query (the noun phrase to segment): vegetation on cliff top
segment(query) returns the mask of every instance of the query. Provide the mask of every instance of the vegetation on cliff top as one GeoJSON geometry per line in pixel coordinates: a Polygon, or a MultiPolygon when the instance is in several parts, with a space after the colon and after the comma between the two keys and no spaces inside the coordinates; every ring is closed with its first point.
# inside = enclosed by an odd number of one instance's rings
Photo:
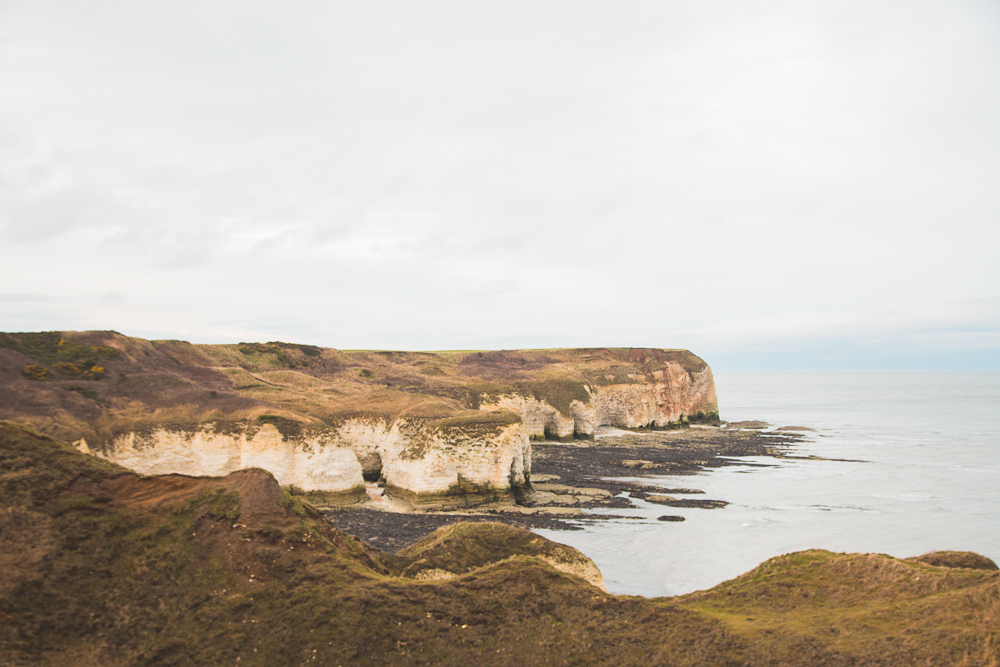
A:
{"type": "Polygon", "coordinates": [[[75,342],[68,340],[59,332],[40,332],[42,333],[6,334],[0,333],[0,347],[18,352],[42,363],[26,365],[22,370],[23,376],[35,380],[50,380],[53,376],[53,370],[66,377],[79,378],[89,380],[99,380],[105,376],[106,370],[100,363],[101,359],[115,358],[119,352],[113,347],[75,342]]]}
{"type": "MultiPolygon", "coordinates": [[[[999,659],[1000,572],[898,560],[884,555],[804,552],[771,559],[750,573],[708,591],[671,599],[617,598],[551,566],[547,558],[574,559],[572,550],[511,527],[449,526],[396,556],[385,555],[336,530],[322,515],[280,489],[267,472],[247,469],[222,478],[194,478],[177,475],[143,478],[15,425],[0,424],[0,662],[6,665],[300,665],[643,665],[990,665],[999,659]],[[420,572],[458,573],[443,581],[419,581],[420,572]]],[[[948,564],[993,564],[957,559],[948,564]]]]}
{"type": "Polygon", "coordinates": [[[295,430],[292,424],[335,425],[348,415],[390,420],[403,416],[424,421],[456,418],[506,395],[517,394],[545,401],[569,417],[572,401],[590,402],[592,387],[606,384],[652,382],[671,374],[696,373],[708,367],[688,351],[620,348],[425,352],[345,351],[280,341],[226,345],[195,345],[181,341],[148,341],[108,331],[0,334],[0,418],[12,419],[71,442],[84,437],[92,449],[104,449],[118,434],[167,425],[189,431],[209,422],[252,423],[265,416],[278,416],[283,434],[295,430]]]}

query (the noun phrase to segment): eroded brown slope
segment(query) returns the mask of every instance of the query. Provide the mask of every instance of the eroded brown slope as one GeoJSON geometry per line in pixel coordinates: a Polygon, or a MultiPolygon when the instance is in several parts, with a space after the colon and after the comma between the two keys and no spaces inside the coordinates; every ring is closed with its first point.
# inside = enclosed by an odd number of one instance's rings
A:
{"type": "Polygon", "coordinates": [[[251,470],[211,480],[178,476],[143,478],[16,426],[1,424],[0,439],[0,662],[8,665],[244,665],[354,664],[365,665],[825,665],[996,664],[999,573],[995,571],[947,568],[877,556],[807,552],[770,560],[752,573],[709,591],[682,598],[653,600],[613,597],[546,562],[566,548],[509,527],[456,527],[433,536],[396,557],[379,553],[333,528],[321,515],[282,492],[269,474],[251,470]],[[442,581],[421,581],[401,575],[440,570],[457,576],[442,581]]]}

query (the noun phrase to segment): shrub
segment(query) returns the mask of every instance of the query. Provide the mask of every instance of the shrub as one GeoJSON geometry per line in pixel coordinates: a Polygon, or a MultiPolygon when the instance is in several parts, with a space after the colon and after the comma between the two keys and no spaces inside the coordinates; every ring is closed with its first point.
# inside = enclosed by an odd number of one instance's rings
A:
{"type": "Polygon", "coordinates": [[[318,356],[320,348],[311,349],[307,351],[302,349],[304,347],[311,348],[315,346],[303,346],[283,343],[279,341],[273,341],[266,343],[250,343],[242,342],[237,345],[238,352],[246,356],[272,354],[280,364],[288,368],[307,367],[309,364],[290,355],[286,348],[290,347],[298,349],[308,356],[318,356]]]}
{"type": "MultiPolygon", "coordinates": [[[[76,343],[65,339],[59,332],[42,332],[19,334],[0,334],[0,347],[15,350],[49,366],[64,375],[92,380],[104,378],[107,369],[98,364],[100,359],[119,357],[118,349],[107,346],[76,343]]],[[[51,379],[51,372],[45,369],[48,377],[25,376],[34,379],[51,379]]]]}
{"type": "Polygon", "coordinates": [[[42,365],[32,364],[23,368],[22,373],[26,378],[38,381],[46,381],[52,379],[52,372],[42,365]]]}
{"type": "Polygon", "coordinates": [[[64,362],[58,362],[52,365],[59,373],[72,377],[80,377],[87,380],[99,380],[106,376],[106,368],[95,364],[64,362]]]}

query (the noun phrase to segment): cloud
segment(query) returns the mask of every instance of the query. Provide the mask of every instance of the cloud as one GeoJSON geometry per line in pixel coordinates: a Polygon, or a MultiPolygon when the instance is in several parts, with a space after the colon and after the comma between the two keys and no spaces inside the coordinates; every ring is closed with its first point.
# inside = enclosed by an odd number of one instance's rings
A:
{"type": "Polygon", "coordinates": [[[153,5],[47,0],[0,4],[0,282],[11,291],[56,295],[66,301],[0,313],[0,328],[87,326],[214,340],[225,333],[357,346],[438,347],[442,345],[661,344],[749,358],[798,347],[802,364],[848,348],[869,356],[907,350],[993,349],[992,306],[969,305],[1000,293],[994,250],[1000,243],[1000,123],[1000,22],[994,6],[975,2],[848,4],[642,3],[580,5],[574,2],[475,4],[438,0],[420,6],[392,0],[311,6],[290,14],[267,2],[153,5]]]}

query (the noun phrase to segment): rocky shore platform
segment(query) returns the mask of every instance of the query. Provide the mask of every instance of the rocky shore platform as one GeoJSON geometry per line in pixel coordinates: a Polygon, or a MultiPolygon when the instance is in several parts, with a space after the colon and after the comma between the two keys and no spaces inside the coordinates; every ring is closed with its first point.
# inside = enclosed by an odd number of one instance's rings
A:
{"type": "MultiPolygon", "coordinates": [[[[778,465],[781,458],[797,458],[796,447],[805,437],[801,429],[786,427],[770,430],[761,421],[718,427],[696,427],[667,431],[632,431],[603,427],[594,441],[555,442],[551,441],[533,443],[531,486],[510,499],[457,510],[431,507],[417,510],[377,500],[356,506],[324,509],[324,514],[339,528],[390,554],[409,546],[440,527],[460,521],[494,521],[531,529],[580,530],[586,522],[642,518],[627,513],[635,498],[662,505],[667,513],[671,507],[718,509],[728,505],[725,499],[705,498],[694,476],[706,470],[731,465],[771,465],[760,461],[748,462],[742,457],[772,457],[778,465]],[[672,489],[652,483],[654,477],[691,475],[691,483],[672,489]],[[584,513],[594,508],[619,509],[623,512],[584,513]]],[[[684,520],[678,516],[664,515],[663,521],[684,520]]]]}

